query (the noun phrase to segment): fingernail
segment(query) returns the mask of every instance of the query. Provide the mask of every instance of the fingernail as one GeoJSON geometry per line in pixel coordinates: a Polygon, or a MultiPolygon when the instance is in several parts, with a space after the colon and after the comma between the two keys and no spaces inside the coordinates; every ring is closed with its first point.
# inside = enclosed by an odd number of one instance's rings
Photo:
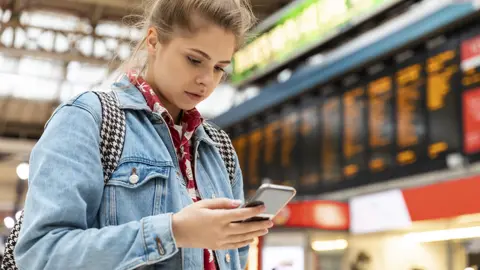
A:
{"type": "Polygon", "coordinates": [[[242,203],[242,201],[238,200],[233,200],[232,202],[232,206],[237,207],[241,205],[242,203]]]}

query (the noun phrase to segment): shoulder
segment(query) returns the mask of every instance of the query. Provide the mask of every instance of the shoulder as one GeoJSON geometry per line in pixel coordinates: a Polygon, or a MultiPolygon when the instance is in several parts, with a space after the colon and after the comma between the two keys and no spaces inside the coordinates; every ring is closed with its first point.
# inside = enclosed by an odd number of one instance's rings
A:
{"type": "Polygon", "coordinates": [[[87,111],[94,117],[96,121],[100,121],[102,117],[102,109],[100,101],[97,95],[92,91],[86,91],[67,101],[65,105],[70,106],[78,107],[87,111]]]}
{"type": "Polygon", "coordinates": [[[86,91],[82,93],[61,104],[55,109],[50,118],[46,123],[45,127],[50,123],[53,118],[59,114],[59,113],[68,109],[71,119],[78,120],[75,116],[76,113],[83,113],[85,112],[92,116],[97,124],[101,124],[102,114],[102,107],[99,99],[97,95],[92,91],[86,91]]]}

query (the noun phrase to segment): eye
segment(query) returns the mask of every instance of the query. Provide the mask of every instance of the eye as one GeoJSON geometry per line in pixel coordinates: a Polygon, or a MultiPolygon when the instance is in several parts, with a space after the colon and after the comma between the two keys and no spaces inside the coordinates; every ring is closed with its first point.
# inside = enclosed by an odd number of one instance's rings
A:
{"type": "Polygon", "coordinates": [[[225,69],[222,68],[217,66],[216,68],[215,66],[215,70],[218,72],[222,72],[225,73],[225,69]]]}
{"type": "Polygon", "coordinates": [[[196,59],[189,56],[187,56],[188,61],[192,64],[194,65],[198,65],[201,64],[201,61],[196,59]]]}

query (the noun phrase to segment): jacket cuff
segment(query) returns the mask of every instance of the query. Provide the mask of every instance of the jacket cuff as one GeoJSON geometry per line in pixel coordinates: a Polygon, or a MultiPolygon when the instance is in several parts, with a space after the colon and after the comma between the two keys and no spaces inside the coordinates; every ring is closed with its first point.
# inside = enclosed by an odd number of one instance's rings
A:
{"type": "Polygon", "coordinates": [[[144,218],[142,223],[143,227],[143,234],[145,245],[146,258],[148,264],[163,261],[168,259],[174,256],[179,250],[177,246],[173,235],[172,226],[172,214],[161,214],[163,215],[152,216],[144,218]]]}
{"type": "Polygon", "coordinates": [[[240,260],[240,262],[242,269],[245,269],[248,261],[249,254],[249,250],[250,246],[248,245],[244,247],[238,249],[240,260]]]}

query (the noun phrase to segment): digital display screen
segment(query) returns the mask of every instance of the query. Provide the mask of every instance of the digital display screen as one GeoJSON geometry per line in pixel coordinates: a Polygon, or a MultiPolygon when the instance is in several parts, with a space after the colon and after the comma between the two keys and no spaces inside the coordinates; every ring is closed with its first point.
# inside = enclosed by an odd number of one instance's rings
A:
{"type": "Polygon", "coordinates": [[[328,98],[327,98],[323,104],[321,111],[322,118],[321,119],[322,123],[321,148],[321,160],[322,164],[321,168],[322,176],[322,180],[325,185],[337,182],[341,180],[341,164],[340,166],[341,158],[341,129],[342,125],[341,121],[342,119],[341,100],[339,96],[333,96],[328,98]]]}
{"type": "Polygon", "coordinates": [[[352,19],[364,16],[371,16],[375,10],[385,3],[392,2],[395,0],[308,0],[300,4],[293,6],[290,11],[280,18],[278,23],[265,32],[259,33],[255,39],[235,53],[233,64],[233,72],[231,79],[234,83],[238,83],[248,78],[265,70],[273,63],[282,63],[292,56],[298,51],[313,45],[343,27],[352,19]]]}
{"type": "Polygon", "coordinates": [[[248,134],[240,127],[235,127],[233,130],[234,139],[232,139],[232,144],[236,152],[238,158],[239,164],[241,168],[244,178],[249,175],[248,170],[248,141],[248,134]]]}
{"type": "Polygon", "coordinates": [[[460,151],[460,134],[459,130],[460,126],[459,120],[459,115],[457,107],[458,99],[457,89],[460,89],[460,76],[458,41],[455,39],[450,39],[449,43],[444,43],[429,50],[429,57],[427,60],[427,79],[426,98],[429,132],[429,139],[428,154],[431,159],[444,158],[447,153],[456,151],[460,151]]]}
{"type": "Polygon", "coordinates": [[[300,172],[299,168],[301,165],[301,160],[303,160],[301,153],[299,137],[300,117],[299,113],[292,107],[288,107],[283,111],[282,129],[282,133],[281,140],[282,138],[281,157],[281,166],[282,164],[284,178],[282,183],[283,185],[294,186],[296,185],[297,181],[300,177],[300,172]]]}
{"type": "Polygon", "coordinates": [[[425,139],[427,130],[425,120],[424,100],[426,80],[424,72],[424,65],[425,59],[421,53],[414,52],[414,56],[401,65],[395,76],[397,89],[396,93],[397,139],[397,155],[396,159],[398,164],[402,166],[416,163],[426,155],[424,148],[426,144],[425,139]]]}
{"type": "Polygon", "coordinates": [[[253,188],[257,188],[261,183],[261,173],[260,169],[261,169],[260,163],[262,162],[261,155],[261,150],[263,142],[263,129],[256,127],[249,134],[248,142],[249,146],[248,151],[248,173],[247,178],[243,181],[248,183],[248,187],[253,188]]]}
{"type": "Polygon", "coordinates": [[[344,116],[343,133],[343,175],[347,178],[351,178],[359,174],[359,172],[366,169],[365,140],[367,126],[365,114],[365,89],[362,87],[358,87],[344,93],[343,98],[343,112],[344,116]]]}
{"type": "Polygon", "coordinates": [[[368,84],[369,115],[368,120],[370,154],[369,165],[370,171],[374,173],[381,172],[393,166],[395,162],[392,146],[394,145],[394,127],[393,90],[393,80],[391,76],[385,75],[386,76],[379,75],[368,84]]]}
{"type": "Polygon", "coordinates": [[[309,97],[304,103],[301,110],[301,125],[300,129],[302,148],[302,155],[304,158],[301,165],[302,170],[302,174],[299,186],[307,193],[312,193],[316,192],[316,188],[320,183],[320,170],[319,166],[320,154],[320,123],[319,118],[320,99],[318,98],[309,97]]]}
{"type": "Polygon", "coordinates": [[[280,153],[281,155],[281,126],[281,119],[278,114],[268,114],[266,121],[266,125],[264,129],[265,134],[263,163],[264,163],[266,174],[265,172],[265,177],[270,179],[273,183],[277,184],[281,184],[283,182],[282,169],[278,164],[282,163],[281,162],[280,153]]]}

